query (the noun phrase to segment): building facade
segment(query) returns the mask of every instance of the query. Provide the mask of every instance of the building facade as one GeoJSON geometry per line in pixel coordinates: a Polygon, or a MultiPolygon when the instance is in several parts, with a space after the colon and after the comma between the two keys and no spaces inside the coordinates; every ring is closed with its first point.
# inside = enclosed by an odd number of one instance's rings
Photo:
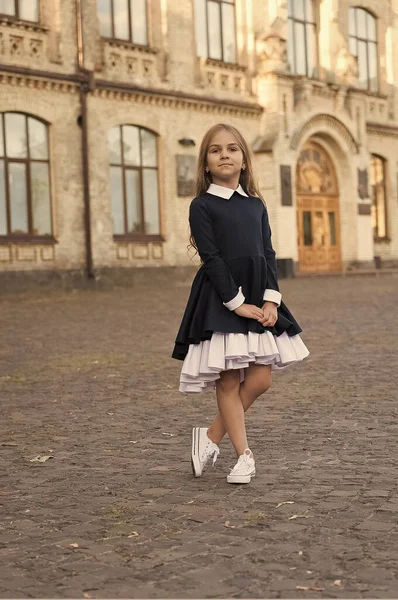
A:
{"type": "Polygon", "coordinates": [[[314,272],[337,271],[374,264],[375,257],[387,266],[398,262],[398,60],[398,0],[104,0],[0,0],[0,272],[79,270],[91,277],[105,268],[173,267],[193,264],[188,252],[188,208],[192,197],[196,155],[204,130],[221,121],[241,129],[253,150],[256,173],[269,210],[275,248],[283,271],[314,272]]]}

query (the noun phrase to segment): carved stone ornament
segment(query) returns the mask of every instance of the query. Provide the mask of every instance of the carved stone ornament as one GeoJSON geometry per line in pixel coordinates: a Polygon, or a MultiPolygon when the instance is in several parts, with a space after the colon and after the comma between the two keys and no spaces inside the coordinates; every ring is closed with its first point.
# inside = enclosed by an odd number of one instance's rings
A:
{"type": "Polygon", "coordinates": [[[287,42],[287,23],[278,16],[268,30],[261,33],[256,42],[258,60],[260,73],[267,73],[275,71],[282,72],[288,71],[287,42]]]}
{"type": "Polygon", "coordinates": [[[358,84],[358,67],[357,58],[348,52],[348,48],[342,47],[337,55],[335,71],[338,78],[344,85],[349,86],[354,86],[358,84]]]}

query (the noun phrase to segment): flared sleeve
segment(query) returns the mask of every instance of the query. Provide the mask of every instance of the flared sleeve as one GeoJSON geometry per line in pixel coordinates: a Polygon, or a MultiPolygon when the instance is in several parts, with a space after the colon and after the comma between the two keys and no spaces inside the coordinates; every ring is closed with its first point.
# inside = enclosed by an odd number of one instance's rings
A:
{"type": "Polygon", "coordinates": [[[199,254],[203,262],[203,268],[211,283],[220,296],[226,308],[232,311],[244,303],[245,299],[241,289],[234,280],[227,265],[221,256],[216,241],[210,213],[204,199],[200,198],[195,198],[191,203],[190,208],[189,221],[192,235],[197,246],[199,254]]]}

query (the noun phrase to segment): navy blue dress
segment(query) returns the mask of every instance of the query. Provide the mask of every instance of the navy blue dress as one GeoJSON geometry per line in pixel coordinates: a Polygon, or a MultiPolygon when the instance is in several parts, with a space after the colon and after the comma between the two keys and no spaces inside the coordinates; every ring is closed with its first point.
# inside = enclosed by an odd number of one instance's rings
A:
{"type": "Polygon", "coordinates": [[[189,219],[192,234],[203,262],[193,281],[188,301],[176,339],[172,357],[178,360],[185,360],[190,344],[198,344],[202,341],[211,339],[214,332],[229,333],[244,333],[253,332],[261,334],[267,331],[278,337],[285,332],[290,336],[298,335],[302,330],[284,303],[278,309],[278,319],[273,327],[265,327],[256,320],[241,317],[223,305],[236,297],[241,286],[246,303],[255,305],[261,308],[264,304],[263,295],[266,289],[279,291],[275,252],[272,247],[271,234],[267,211],[261,199],[254,197],[245,197],[235,191],[229,200],[207,192],[191,201],[189,219]]]}

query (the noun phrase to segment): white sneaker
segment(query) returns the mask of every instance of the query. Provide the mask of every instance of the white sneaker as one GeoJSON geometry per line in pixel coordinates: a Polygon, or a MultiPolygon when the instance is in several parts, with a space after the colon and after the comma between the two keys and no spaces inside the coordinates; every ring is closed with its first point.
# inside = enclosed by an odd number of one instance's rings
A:
{"type": "Polygon", "coordinates": [[[256,473],[255,468],[255,462],[252,454],[250,450],[246,449],[242,455],[238,459],[236,464],[227,477],[227,482],[232,483],[243,484],[250,483],[252,477],[254,477],[256,473]]]}
{"type": "Polygon", "coordinates": [[[194,427],[192,431],[192,449],[191,460],[193,473],[195,477],[200,477],[207,462],[212,457],[213,459],[213,465],[214,465],[220,452],[219,447],[208,438],[207,433],[207,428],[194,427]]]}

